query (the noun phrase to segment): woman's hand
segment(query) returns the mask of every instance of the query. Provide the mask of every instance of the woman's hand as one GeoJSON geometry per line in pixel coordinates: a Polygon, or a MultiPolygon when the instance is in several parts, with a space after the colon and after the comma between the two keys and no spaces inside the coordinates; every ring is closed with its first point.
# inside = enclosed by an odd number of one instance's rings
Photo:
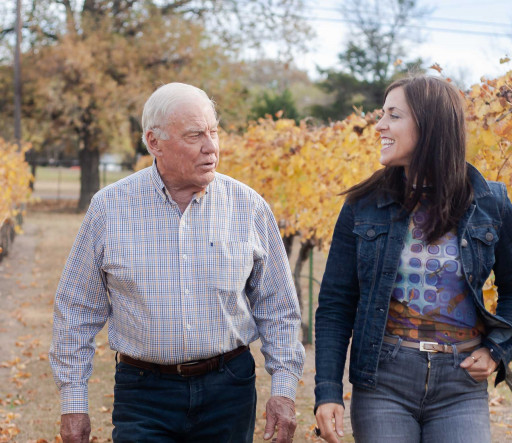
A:
{"type": "Polygon", "coordinates": [[[460,367],[466,369],[471,377],[475,380],[479,382],[483,381],[496,370],[498,363],[492,359],[489,349],[485,347],[481,347],[475,351],[460,364],[460,367]]]}
{"type": "Polygon", "coordinates": [[[329,443],[338,443],[338,436],[343,438],[343,424],[344,408],[342,405],[335,403],[326,403],[319,406],[316,413],[316,419],[320,432],[320,436],[329,443]]]}

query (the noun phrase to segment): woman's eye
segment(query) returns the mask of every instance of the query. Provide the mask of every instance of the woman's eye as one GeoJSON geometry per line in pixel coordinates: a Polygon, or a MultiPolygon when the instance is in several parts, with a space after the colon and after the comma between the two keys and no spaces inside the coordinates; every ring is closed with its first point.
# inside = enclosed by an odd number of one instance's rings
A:
{"type": "Polygon", "coordinates": [[[390,114],[390,118],[393,119],[399,119],[399,116],[395,114],[390,114]]]}

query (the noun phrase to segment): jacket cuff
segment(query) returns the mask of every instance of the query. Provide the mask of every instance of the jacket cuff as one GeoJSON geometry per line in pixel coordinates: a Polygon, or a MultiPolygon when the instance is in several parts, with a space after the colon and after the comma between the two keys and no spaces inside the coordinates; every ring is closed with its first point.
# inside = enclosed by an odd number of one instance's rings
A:
{"type": "Polygon", "coordinates": [[[504,357],[503,352],[494,342],[486,337],[482,340],[482,345],[487,348],[489,349],[491,357],[495,362],[499,363],[503,358],[504,357]]]}
{"type": "Polygon", "coordinates": [[[314,414],[316,414],[317,408],[322,404],[328,403],[332,403],[341,404],[345,408],[343,400],[343,388],[342,384],[337,383],[333,382],[321,382],[316,384],[315,389],[315,396],[316,400],[314,408],[314,414]]]}
{"type": "Polygon", "coordinates": [[[506,378],[506,369],[505,367],[506,363],[504,358],[506,353],[495,343],[491,340],[486,337],[482,341],[482,345],[489,349],[491,357],[498,365],[496,369],[497,374],[495,380],[495,387],[502,381],[506,378]]]}

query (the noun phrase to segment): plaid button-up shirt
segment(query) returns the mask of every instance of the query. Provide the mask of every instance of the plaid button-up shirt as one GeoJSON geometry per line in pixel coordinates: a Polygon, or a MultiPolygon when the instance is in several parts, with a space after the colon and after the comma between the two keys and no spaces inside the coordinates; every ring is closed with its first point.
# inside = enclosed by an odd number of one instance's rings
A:
{"type": "Polygon", "coordinates": [[[288,261],[274,217],[265,201],[254,190],[218,172],[205,191],[195,196],[183,214],[167,192],[155,165],[103,189],[94,196],[66,264],[55,298],[53,340],[50,352],[50,360],[57,385],[60,389],[62,414],[88,412],[88,395],[87,382],[91,374],[94,351],[94,338],[108,320],[109,343],[112,349],[140,360],[162,364],[174,364],[207,358],[224,353],[260,338],[268,372],[272,375],[271,394],[294,398],[298,380],[302,374],[304,349],[299,340],[300,313],[288,261]]]}

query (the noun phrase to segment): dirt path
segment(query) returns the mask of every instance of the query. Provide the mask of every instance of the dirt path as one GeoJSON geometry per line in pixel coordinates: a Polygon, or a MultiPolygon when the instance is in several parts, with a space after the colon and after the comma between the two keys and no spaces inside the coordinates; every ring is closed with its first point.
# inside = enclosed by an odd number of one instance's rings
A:
{"type": "MultiPolygon", "coordinates": [[[[53,380],[47,357],[51,336],[53,296],[64,264],[83,216],[75,214],[71,207],[60,209],[46,203],[32,208],[26,218],[23,235],[17,237],[10,255],[0,265],[0,442],[28,442],[39,443],[60,441],[58,436],[60,414],[58,393],[53,380]]],[[[94,372],[90,381],[90,412],[92,424],[92,440],[98,443],[110,441],[113,393],[114,353],[108,348],[106,332],[102,331],[97,339],[98,349],[94,364],[94,372]]],[[[306,366],[303,379],[300,383],[297,397],[298,425],[294,442],[321,441],[311,435],[315,420],[312,413],[314,377],[314,350],[308,346],[306,366]]],[[[511,415],[512,395],[502,384],[499,390],[490,389],[493,442],[512,441],[512,419],[511,415]]],[[[251,347],[257,363],[258,406],[255,441],[263,441],[262,437],[264,425],[264,406],[270,394],[270,378],[265,371],[259,347],[256,343],[251,347]]],[[[344,442],[353,442],[347,416],[344,442]]]]}

